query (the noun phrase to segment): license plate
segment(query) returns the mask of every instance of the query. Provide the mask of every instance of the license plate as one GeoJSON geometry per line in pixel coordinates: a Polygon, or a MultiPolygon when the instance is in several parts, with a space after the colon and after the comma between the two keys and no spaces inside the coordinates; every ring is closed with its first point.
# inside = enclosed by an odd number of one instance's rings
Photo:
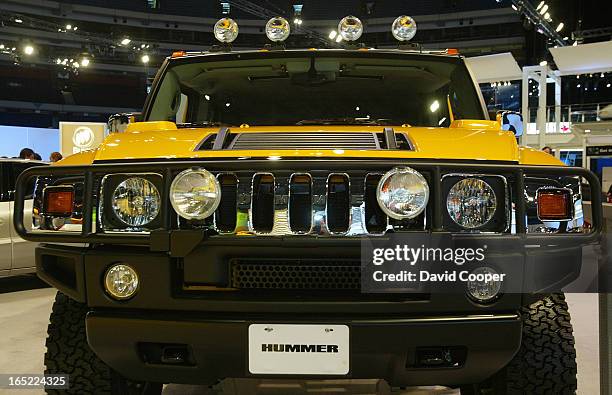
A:
{"type": "Polygon", "coordinates": [[[253,374],[321,375],[346,375],[349,371],[349,328],[345,325],[299,325],[277,324],[251,324],[249,328],[248,338],[249,350],[249,371],[253,374]]]}

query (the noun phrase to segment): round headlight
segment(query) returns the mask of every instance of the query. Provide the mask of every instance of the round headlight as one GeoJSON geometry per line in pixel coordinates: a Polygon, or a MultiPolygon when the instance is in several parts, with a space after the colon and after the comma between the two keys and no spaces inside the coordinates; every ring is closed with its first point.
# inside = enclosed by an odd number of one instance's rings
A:
{"type": "Polygon", "coordinates": [[[171,184],[170,193],[170,200],[173,207],[180,216],[187,219],[205,219],[214,213],[220,202],[221,197],[220,186],[217,180],[211,173],[204,169],[188,169],[178,174],[171,184]]]}
{"type": "Polygon", "coordinates": [[[460,226],[467,229],[475,229],[484,226],[493,218],[497,205],[495,193],[490,185],[481,179],[475,178],[466,178],[457,182],[449,191],[446,204],[448,212],[452,220],[460,226]]]}
{"type": "Polygon", "coordinates": [[[346,41],[354,41],[360,38],[363,32],[363,25],[359,18],[352,16],[345,16],[340,22],[338,26],[338,31],[342,38],[346,41]]]}
{"type": "Polygon", "coordinates": [[[130,299],[137,291],[139,286],[139,278],[134,269],[127,265],[123,264],[115,264],[108,269],[104,278],[104,285],[107,292],[114,298],[120,300],[130,299]]]}
{"type": "Polygon", "coordinates": [[[237,38],[239,30],[237,23],[233,19],[229,18],[223,18],[215,23],[214,28],[214,35],[217,40],[224,43],[231,43],[237,38]]]}
{"type": "Polygon", "coordinates": [[[424,211],[428,201],[429,195],[429,188],[426,180],[420,173],[413,169],[408,167],[402,168],[395,168],[385,174],[379,182],[377,192],[377,200],[382,210],[390,217],[396,219],[407,219],[416,217],[424,211]]]}
{"type": "Polygon", "coordinates": [[[120,221],[131,227],[140,227],[148,224],[156,218],[160,211],[161,201],[160,195],[154,184],[146,179],[139,177],[131,177],[120,183],[115,189],[112,196],[112,207],[115,214],[120,221]]]}
{"type": "Polygon", "coordinates": [[[265,29],[267,37],[273,42],[277,42],[286,40],[290,34],[290,25],[288,21],[284,18],[280,17],[276,17],[269,20],[266,25],[265,29]]]}
{"type": "Polygon", "coordinates": [[[483,266],[475,269],[468,275],[468,280],[466,284],[468,294],[471,298],[480,303],[485,303],[493,301],[498,295],[501,289],[501,283],[499,274],[492,268],[483,266]]]}
{"type": "Polygon", "coordinates": [[[410,16],[402,15],[395,19],[392,25],[392,33],[395,38],[399,41],[408,41],[412,39],[416,35],[417,29],[416,23],[414,19],[410,16]]]}

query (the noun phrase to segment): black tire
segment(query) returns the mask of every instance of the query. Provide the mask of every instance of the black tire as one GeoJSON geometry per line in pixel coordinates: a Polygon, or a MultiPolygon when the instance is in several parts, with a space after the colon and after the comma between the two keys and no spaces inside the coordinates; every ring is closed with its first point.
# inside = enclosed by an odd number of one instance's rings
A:
{"type": "Polygon", "coordinates": [[[527,307],[522,308],[521,313],[523,323],[521,347],[513,359],[506,367],[487,382],[469,389],[463,393],[496,394],[552,394],[556,395],[575,394],[577,389],[577,369],[575,343],[567,305],[563,294],[553,294],[543,298],[527,307]]]}
{"type": "Polygon", "coordinates": [[[161,394],[162,385],[149,383],[135,383],[124,379],[101,360],[97,356],[88,345],[86,336],[85,319],[87,312],[86,305],[76,302],[58,291],[53,306],[47,333],[46,346],[47,350],[44,358],[45,368],[45,374],[69,374],[69,390],[46,389],[47,394],[122,394],[161,394]]]}

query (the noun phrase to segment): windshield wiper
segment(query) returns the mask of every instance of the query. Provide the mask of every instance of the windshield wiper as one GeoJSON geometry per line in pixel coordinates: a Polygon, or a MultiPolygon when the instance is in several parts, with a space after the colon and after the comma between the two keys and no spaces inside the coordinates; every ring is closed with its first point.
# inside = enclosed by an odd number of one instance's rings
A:
{"type": "Polygon", "coordinates": [[[177,128],[184,128],[203,127],[216,127],[224,125],[220,122],[212,121],[197,121],[199,122],[183,123],[177,123],[177,128]]]}
{"type": "Polygon", "coordinates": [[[379,126],[394,125],[393,120],[389,119],[382,119],[360,118],[350,118],[340,118],[318,119],[311,119],[301,120],[295,124],[299,126],[310,125],[370,125],[379,126]]]}

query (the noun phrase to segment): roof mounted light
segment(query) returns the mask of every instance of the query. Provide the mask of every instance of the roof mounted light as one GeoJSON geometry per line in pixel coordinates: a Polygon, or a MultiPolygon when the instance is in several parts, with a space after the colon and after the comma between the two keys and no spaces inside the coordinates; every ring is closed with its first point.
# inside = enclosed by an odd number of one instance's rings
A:
{"type": "Polygon", "coordinates": [[[271,41],[276,42],[281,42],[285,40],[289,37],[290,33],[290,24],[285,18],[281,17],[276,17],[269,20],[266,25],[265,30],[267,36],[271,41]]]}
{"type": "Polygon", "coordinates": [[[214,34],[216,39],[221,42],[228,44],[232,42],[237,38],[239,30],[237,23],[233,19],[229,18],[223,18],[215,23],[214,28],[214,34]]]}
{"type": "Polygon", "coordinates": [[[363,32],[363,25],[359,18],[350,15],[343,18],[340,22],[338,26],[338,31],[343,40],[348,41],[355,41],[360,38],[363,32]]]}
{"type": "Polygon", "coordinates": [[[406,15],[402,15],[395,19],[392,25],[392,34],[397,40],[402,42],[411,40],[415,36],[417,31],[417,27],[416,22],[412,17],[406,15]]]}

